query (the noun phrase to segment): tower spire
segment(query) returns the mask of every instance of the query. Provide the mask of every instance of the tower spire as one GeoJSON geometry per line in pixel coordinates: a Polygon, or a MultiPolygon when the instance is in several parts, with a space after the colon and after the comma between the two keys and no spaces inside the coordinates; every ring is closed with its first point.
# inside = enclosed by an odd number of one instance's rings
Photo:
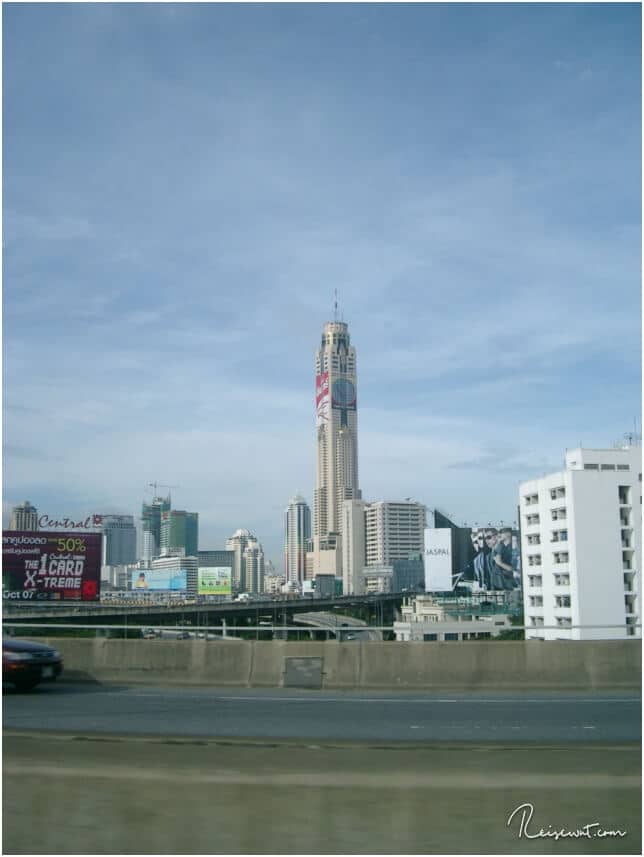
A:
{"type": "Polygon", "coordinates": [[[335,289],[334,292],[334,298],[335,296],[334,305],[334,322],[337,322],[338,318],[338,306],[337,293],[337,289],[335,289]]]}

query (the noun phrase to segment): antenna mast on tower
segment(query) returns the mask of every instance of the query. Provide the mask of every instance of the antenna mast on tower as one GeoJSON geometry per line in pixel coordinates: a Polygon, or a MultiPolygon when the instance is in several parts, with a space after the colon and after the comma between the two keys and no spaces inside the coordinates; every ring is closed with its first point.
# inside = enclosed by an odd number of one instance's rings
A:
{"type": "Polygon", "coordinates": [[[338,318],[338,308],[337,293],[337,289],[335,289],[334,292],[335,299],[334,302],[334,322],[337,322],[338,318]]]}

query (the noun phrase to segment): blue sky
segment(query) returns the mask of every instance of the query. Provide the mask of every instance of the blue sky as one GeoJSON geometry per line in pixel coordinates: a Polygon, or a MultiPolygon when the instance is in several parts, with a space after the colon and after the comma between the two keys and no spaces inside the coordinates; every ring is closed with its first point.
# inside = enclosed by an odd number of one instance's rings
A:
{"type": "Polygon", "coordinates": [[[561,467],[565,447],[613,445],[641,416],[641,14],[639,4],[343,5],[3,5],[3,258],[4,458],[3,513],[26,498],[52,516],[100,511],[138,514],[151,481],[174,485],[173,506],[200,512],[200,547],[217,548],[239,526],[253,530],[280,568],[284,506],[298,490],[312,503],[315,475],[314,354],[336,290],[358,354],[360,482],[367,500],[413,497],[469,523],[516,519],[518,482],[561,467]]]}

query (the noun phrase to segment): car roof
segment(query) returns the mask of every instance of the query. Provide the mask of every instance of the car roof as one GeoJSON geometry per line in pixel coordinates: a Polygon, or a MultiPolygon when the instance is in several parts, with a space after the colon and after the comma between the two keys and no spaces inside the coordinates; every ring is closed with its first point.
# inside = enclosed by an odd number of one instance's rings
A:
{"type": "Polygon", "coordinates": [[[3,638],[3,650],[14,651],[27,651],[50,650],[53,648],[52,647],[44,643],[22,640],[11,638],[3,638]]]}

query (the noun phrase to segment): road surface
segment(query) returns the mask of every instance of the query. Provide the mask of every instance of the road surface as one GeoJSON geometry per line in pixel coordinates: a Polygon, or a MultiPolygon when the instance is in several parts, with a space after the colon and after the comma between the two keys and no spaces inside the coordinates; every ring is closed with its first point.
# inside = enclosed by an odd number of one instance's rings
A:
{"type": "Polygon", "coordinates": [[[4,692],[4,727],[22,730],[53,730],[83,734],[160,735],[189,737],[283,739],[364,742],[533,743],[552,744],[640,742],[641,735],[641,697],[635,693],[617,692],[583,693],[577,692],[477,693],[342,692],[271,689],[262,690],[129,687],[66,684],[42,685],[29,694],[4,692]]]}

